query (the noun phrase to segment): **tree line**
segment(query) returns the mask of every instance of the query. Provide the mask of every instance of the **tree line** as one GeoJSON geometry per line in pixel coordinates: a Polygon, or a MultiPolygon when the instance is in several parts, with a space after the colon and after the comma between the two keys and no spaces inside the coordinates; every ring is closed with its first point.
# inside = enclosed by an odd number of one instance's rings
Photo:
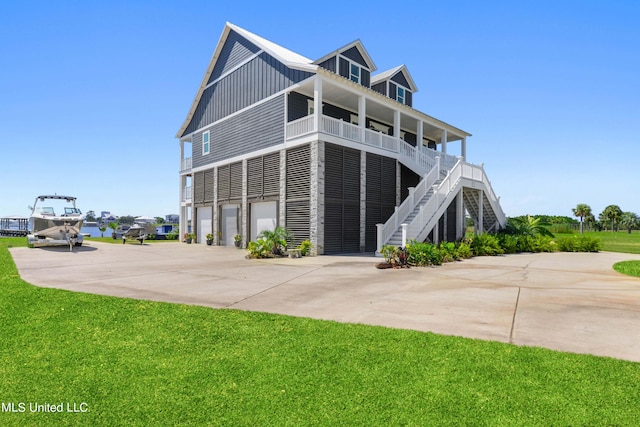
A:
{"type": "Polygon", "coordinates": [[[573,215],[580,219],[580,231],[583,232],[584,226],[597,231],[605,230],[618,231],[622,228],[627,230],[629,234],[640,225],[640,218],[636,213],[628,211],[624,211],[617,205],[609,205],[599,214],[597,220],[593,214],[591,207],[587,204],[581,203],[572,209],[573,215]]]}

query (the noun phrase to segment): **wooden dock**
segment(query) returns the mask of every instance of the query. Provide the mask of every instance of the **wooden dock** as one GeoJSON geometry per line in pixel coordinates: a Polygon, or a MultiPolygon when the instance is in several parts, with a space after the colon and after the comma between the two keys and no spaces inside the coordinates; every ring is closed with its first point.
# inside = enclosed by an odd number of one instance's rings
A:
{"type": "Polygon", "coordinates": [[[28,218],[20,217],[14,217],[9,216],[0,218],[0,236],[19,237],[26,236],[28,233],[28,218]]]}

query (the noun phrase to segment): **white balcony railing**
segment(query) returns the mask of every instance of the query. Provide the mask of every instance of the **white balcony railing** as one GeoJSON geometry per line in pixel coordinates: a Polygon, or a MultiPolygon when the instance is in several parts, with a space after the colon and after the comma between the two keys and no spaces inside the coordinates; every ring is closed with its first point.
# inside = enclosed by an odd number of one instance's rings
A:
{"type": "Polygon", "coordinates": [[[191,157],[187,158],[181,159],[181,167],[180,171],[182,172],[189,171],[192,169],[192,158],[191,157]]]}
{"type": "Polygon", "coordinates": [[[184,188],[182,200],[184,202],[191,202],[192,200],[192,186],[185,186],[184,188]]]}

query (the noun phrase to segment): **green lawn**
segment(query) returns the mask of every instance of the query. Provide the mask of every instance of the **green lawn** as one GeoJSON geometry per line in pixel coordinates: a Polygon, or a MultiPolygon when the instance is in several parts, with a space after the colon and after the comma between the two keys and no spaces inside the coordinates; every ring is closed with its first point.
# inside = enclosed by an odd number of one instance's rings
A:
{"type": "Polygon", "coordinates": [[[243,425],[250,426],[315,425],[374,426],[403,425],[544,425],[637,425],[640,415],[640,363],[424,333],[266,314],[123,299],[34,287],[20,279],[6,245],[24,245],[24,239],[0,239],[0,323],[3,332],[0,348],[0,391],[2,403],[26,403],[26,413],[0,413],[0,426],[48,425],[243,425]],[[86,403],[87,413],[29,413],[29,403],[79,404],[86,403]]]}

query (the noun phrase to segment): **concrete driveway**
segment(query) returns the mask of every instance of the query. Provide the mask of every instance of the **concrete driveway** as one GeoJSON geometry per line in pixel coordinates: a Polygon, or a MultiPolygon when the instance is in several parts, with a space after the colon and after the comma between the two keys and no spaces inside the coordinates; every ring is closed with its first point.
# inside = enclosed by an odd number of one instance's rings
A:
{"type": "Polygon", "coordinates": [[[123,297],[284,314],[330,320],[419,330],[580,353],[588,353],[640,362],[640,279],[621,275],[610,268],[615,262],[633,259],[640,260],[640,255],[609,253],[585,254],[564,253],[546,254],[525,254],[494,257],[479,257],[434,268],[422,268],[377,270],[374,265],[379,259],[361,256],[323,256],[298,259],[245,260],[245,251],[231,248],[175,243],[156,243],[142,245],[89,242],[71,253],[66,248],[10,248],[22,279],[37,286],[123,297]]]}

